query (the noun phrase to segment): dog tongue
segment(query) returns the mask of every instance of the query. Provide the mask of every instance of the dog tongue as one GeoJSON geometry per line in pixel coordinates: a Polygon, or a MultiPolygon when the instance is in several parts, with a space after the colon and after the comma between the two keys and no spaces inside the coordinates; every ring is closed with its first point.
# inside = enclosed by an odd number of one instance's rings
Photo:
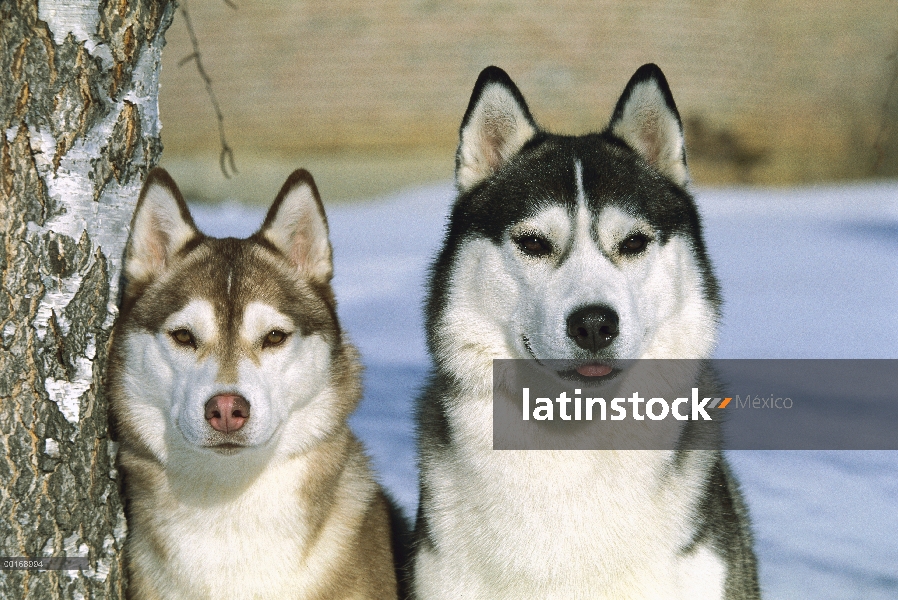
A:
{"type": "Polygon", "coordinates": [[[613,370],[610,366],[599,364],[585,364],[577,367],[577,371],[581,376],[590,377],[600,377],[608,375],[613,370]]]}

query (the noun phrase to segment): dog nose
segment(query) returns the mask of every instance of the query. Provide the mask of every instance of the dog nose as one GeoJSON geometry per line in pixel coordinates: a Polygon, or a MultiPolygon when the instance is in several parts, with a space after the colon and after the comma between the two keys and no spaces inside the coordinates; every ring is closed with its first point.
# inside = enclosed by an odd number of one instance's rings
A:
{"type": "Polygon", "coordinates": [[[219,394],[208,400],[205,406],[205,418],[215,430],[224,433],[236,432],[242,428],[250,416],[250,403],[242,396],[231,394],[219,394]]]}
{"type": "Polygon", "coordinates": [[[607,306],[597,305],[593,305],[579,308],[567,318],[567,334],[579,347],[593,352],[606,347],[610,345],[618,334],[619,317],[616,312],[607,306]]]}

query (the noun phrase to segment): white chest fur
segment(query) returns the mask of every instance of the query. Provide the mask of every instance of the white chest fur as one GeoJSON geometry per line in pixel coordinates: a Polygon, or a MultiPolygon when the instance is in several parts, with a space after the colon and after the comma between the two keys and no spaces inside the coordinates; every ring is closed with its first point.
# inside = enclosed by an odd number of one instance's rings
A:
{"type": "Polygon", "coordinates": [[[433,553],[422,550],[417,558],[419,594],[424,598],[545,598],[672,599],[722,598],[725,567],[717,555],[702,547],[684,555],[681,550],[691,542],[705,463],[712,453],[695,453],[673,474],[668,452],[493,451],[487,439],[474,440],[490,429],[472,424],[471,403],[466,403],[467,419],[452,429],[467,442],[454,446],[454,453],[428,463],[423,474],[432,497],[428,522],[438,546],[433,553]]]}
{"type": "Polygon", "coordinates": [[[155,584],[163,598],[194,599],[269,599],[315,597],[323,582],[329,581],[333,557],[339,555],[352,528],[342,532],[339,522],[353,521],[356,515],[362,514],[374,491],[369,479],[355,478],[340,490],[340,501],[328,510],[315,504],[302,488],[308,477],[308,467],[299,459],[264,470],[247,488],[226,494],[185,481],[176,481],[166,489],[157,490],[153,503],[155,508],[143,534],[133,538],[132,556],[155,584]],[[329,519],[336,512],[340,513],[337,519],[329,519]]]}

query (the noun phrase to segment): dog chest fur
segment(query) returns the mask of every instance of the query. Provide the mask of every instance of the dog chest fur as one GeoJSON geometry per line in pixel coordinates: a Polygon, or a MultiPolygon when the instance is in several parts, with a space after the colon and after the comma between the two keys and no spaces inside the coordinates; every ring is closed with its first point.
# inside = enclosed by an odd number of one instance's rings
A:
{"type": "MultiPolygon", "coordinates": [[[[369,563],[392,560],[370,541],[390,534],[385,524],[372,516],[385,505],[379,490],[370,477],[367,462],[348,431],[306,454],[267,468],[244,486],[228,486],[172,476],[152,461],[123,456],[123,466],[139,476],[132,492],[132,514],[137,530],[152,533],[136,538],[128,553],[136,572],[149,574],[160,598],[311,598],[344,597],[334,591],[354,579],[373,581],[384,576],[365,571],[365,561],[356,561],[357,553],[370,552],[369,563]]],[[[381,590],[369,597],[389,597],[389,590],[381,590]]]]}

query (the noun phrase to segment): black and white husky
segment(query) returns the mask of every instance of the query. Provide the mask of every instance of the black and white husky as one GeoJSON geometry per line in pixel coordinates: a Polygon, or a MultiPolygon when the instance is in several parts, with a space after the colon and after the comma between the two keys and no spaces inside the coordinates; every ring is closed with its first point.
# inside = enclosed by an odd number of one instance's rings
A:
{"type": "Polygon", "coordinates": [[[581,376],[605,376],[603,360],[643,358],[709,358],[716,343],[720,298],[702,237],[696,206],[689,192],[682,125],[665,77],[655,65],[644,65],[629,81],[604,132],[577,136],[553,135],[537,127],[519,90],[503,70],[490,66],[480,74],[461,126],[456,161],[457,197],[442,250],[433,264],[426,318],[434,371],[418,405],[421,494],[412,571],[415,596],[420,599],[752,599],[760,596],[746,510],[723,455],[718,451],[492,451],[492,359],[564,359],[585,361],[581,376]]]}

